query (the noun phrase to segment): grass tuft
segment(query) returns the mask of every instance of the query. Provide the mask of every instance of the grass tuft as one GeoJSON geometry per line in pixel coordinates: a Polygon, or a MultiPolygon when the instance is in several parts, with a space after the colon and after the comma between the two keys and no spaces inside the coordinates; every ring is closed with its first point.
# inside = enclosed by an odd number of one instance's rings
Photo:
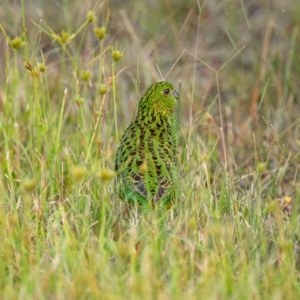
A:
{"type": "MultiPolygon", "coordinates": [[[[246,1],[156,1],[149,7],[138,1],[72,1],[28,1],[15,2],[4,0],[0,4],[0,175],[0,293],[3,299],[199,299],[299,299],[300,245],[299,217],[300,113],[299,97],[300,91],[299,30],[300,4],[295,1],[265,0],[260,2],[246,1]],[[149,84],[166,78],[178,88],[180,98],[176,112],[179,146],[178,202],[168,211],[141,212],[140,208],[118,200],[114,192],[114,157],[121,135],[135,113],[136,101],[149,84]]],[[[145,162],[141,167],[141,173],[148,169],[145,162]]]]}

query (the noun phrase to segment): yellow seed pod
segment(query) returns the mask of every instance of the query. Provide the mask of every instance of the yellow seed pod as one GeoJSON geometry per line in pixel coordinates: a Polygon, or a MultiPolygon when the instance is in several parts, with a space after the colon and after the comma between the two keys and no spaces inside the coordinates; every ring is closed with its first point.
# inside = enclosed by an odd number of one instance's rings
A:
{"type": "Polygon", "coordinates": [[[90,79],[91,75],[91,73],[92,72],[88,71],[85,70],[81,72],[81,79],[86,82],[90,79]]]}
{"type": "Polygon", "coordinates": [[[71,169],[71,175],[75,181],[79,182],[82,181],[86,174],[86,171],[84,167],[80,166],[73,166],[71,169]]]}
{"type": "Polygon", "coordinates": [[[122,59],[123,55],[123,53],[119,50],[113,50],[112,53],[112,57],[115,62],[117,62],[122,59]]]}
{"type": "Polygon", "coordinates": [[[267,162],[263,163],[264,162],[259,162],[257,165],[257,170],[258,174],[262,174],[266,171],[267,167],[267,162]]]}
{"type": "Polygon", "coordinates": [[[40,71],[38,67],[36,67],[32,70],[31,75],[33,78],[37,78],[40,74],[40,71]]]}
{"type": "Polygon", "coordinates": [[[86,18],[86,21],[89,23],[94,23],[97,19],[96,15],[94,11],[88,11],[86,18]]]}
{"type": "Polygon", "coordinates": [[[16,37],[10,41],[11,47],[15,50],[17,50],[23,47],[26,44],[22,41],[24,40],[20,37],[16,37]]]}
{"type": "Polygon", "coordinates": [[[100,172],[100,179],[105,182],[111,181],[115,176],[116,175],[115,172],[107,169],[102,169],[100,172]]]}
{"type": "Polygon", "coordinates": [[[60,34],[56,34],[54,33],[53,32],[52,37],[56,40],[61,44],[65,44],[70,43],[73,38],[74,40],[75,35],[70,33],[71,32],[68,32],[64,30],[62,30],[60,34]]]}
{"type": "Polygon", "coordinates": [[[82,97],[77,97],[76,96],[75,101],[79,107],[80,106],[85,102],[85,99],[82,97]]]}
{"type": "Polygon", "coordinates": [[[108,89],[106,85],[101,85],[99,89],[100,95],[103,95],[107,93],[108,89]]]}
{"type": "Polygon", "coordinates": [[[205,154],[201,155],[199,158],[199,162],[205,162],[209,161],[209,155],[205,154]]]}
{"type": "Polygon", "coordinates": [[[44,63],[38,63],[38,68],[41,73],[44,73],[46,69],[46,67],[44,63]]]}
{"type": "Polygon", "coordinates": [[[106,34],[106,28],[104,27],[95,27],[94,30],[94,32],[98,39],[101,40],[105,38],[106,34]]]}
{"type": "Polygon", "coordinates": [[[37,184],[37,180],[34,178],[25,182],[23,182],[22,186],[22,190],[25,192],[29,193],[33,191],[35,188],[37,184]]]}

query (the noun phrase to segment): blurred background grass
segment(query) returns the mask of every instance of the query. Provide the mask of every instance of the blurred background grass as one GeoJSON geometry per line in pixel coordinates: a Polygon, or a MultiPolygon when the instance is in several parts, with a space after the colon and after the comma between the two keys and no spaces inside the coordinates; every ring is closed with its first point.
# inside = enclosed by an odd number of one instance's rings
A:
{"type": "MultiPolygon", "coordinates": [[[[26,33],[26,49],[17,52],[13,66],[6,64],[7,56],[1,55],[2,102],[7,100],[4,92],[12,83],[14,67],[23,76],[26,72],[23,66],[23,59],[32,62],[45,60],[49,97],[52,103],[60,101],[64,88],[74,89],[79,79],[73,73],[88,70],[91,75],[87,98],[89,104],[99,101],[98,89],[101,84],[106,84],[112,74],[110,63],[104,60],[90,63],[96,56],[97,50],[112,46],[124,52],[124,58],[118,62],[116,72],[123,70],[117,81],[118,113],[119,123],[123,129],[129,122],[134,111],[136,100],[145,88],[154,81],[161,80],[160,71],[164,77],[169,71],[167,79],[177,86],[181,83],[181,120],[183,130],[189,131],[188,139],[192,132],[202,140],[207,134],[207,128],[203,119],[207,111],[213,117],[217,128],[221,127],[220,114],[224,119],[223,130],[225,136],[229,168],[231,172],[238,166],[254,163],[255,143],[265,146],[259,147],[258,160],[264,162],[268,161],[272,169],[280,168],[280,158],[299,151],[298,141],[299,89],[298,79],[299,71],[299,36],[298,32],[300,7],[297,1],[225,1],[154,1],[151,5],[141,2],[108,1],[104,2],[33,1],[25,2],[23,10],[20,1],[1,1],[1,23],[8,36],[12,38],[26,33]],[[83,24],[89,11],[95,11],[97,21],[84,28],[69,45],[69,51],[78,58],[75,69],[69,58],[61,59],[62,50],[52,37],[42,33],[33,22],[48,30],[58,34],[63,30],[72,34],[83,24]],[[93,31],[93,27],[106,27],[106,36],[101,46],[93,31]],[[219,95],[222,103],[221,112],[218,103],[218,90],[216,73],[210,69],[218,70],[225,65],[218,73],[219,95]],[[99,72],[103,72],[103,76],[99,79],[99,72]]],[[[20,87],[11,101],[24,107],[28,101],[28,91],[21,80],[20,87]]],[[[8,53],[7,39],[1,34],[1,53],[8,53]]],[[[300,161],[294,160],[290,163],[296,167],[300,161]]],[[[67,106],[73,106],[73,102],[68,100],[67,106]]],[[[221,135],[216,127],[215,135],[221,135]]],[[[75,110],[70,108],[70,113],[75,110]]]]}
{"type": "Polygon", "coordinates": [[[2,249],[1,274],[7,280],[1,285],[7,297],[21,295],[51,298],[51,294],[72,298],[99,297],[100,289],[108,300],[110,295],[155,297],[180,296],[190,293],[191,299],[199,294],[218,299],[232,296],[267,299],[277,295],[289,299],[299,296],[298,220],[300,144],[299,133],[300,52],[299,45],[300,3],[296,0],[157,1],[64,1],[4,1],[0,1],[0,150],[1,164],[0,197],[3,209],[0,215],[1,233],[8,241],[2,249]],[[142,222],[139,228],[132,227],[126,244],[118,240],[116,205],[105,182],[112,176],[114,156],[121,134],[134,114],[137,100],[149,84],[166,78],[180,91],[180,102],[177,109],[179,128],[180,177],[178,182],[181,192],[177,216],[169,225],[169,237],[157,244],[155,229],[147,236],[148,224],[142,222]],[[139,258],[134,251],[137,240],[147,245],[139,258]],[[288,220],[277,214],[277,205],[293,217],[288,220]],[[130,279],[122,281],[123,273],[131,275],[130,279]],[[18,284],[18,290],[8,288],[9,284],[18,284]],[[109,264],[112,258],[117,258],[117,265],[109,264]],[[39,281],[41,269],[44,281],[39,281]],[[275,219],[268,217],[276,211],[275,219]],[[99,40],[99,29],[104,37],[99,40]]]}

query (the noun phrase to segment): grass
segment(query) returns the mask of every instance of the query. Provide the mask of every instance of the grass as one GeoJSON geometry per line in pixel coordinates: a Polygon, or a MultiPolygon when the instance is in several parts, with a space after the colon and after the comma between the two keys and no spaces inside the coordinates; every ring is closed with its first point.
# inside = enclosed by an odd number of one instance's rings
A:
{"type": "Polygon", "coordinates": [[[300,85],[299,37],[300,4],[296,1],[265,0],[261,1],[158,1],[150,8],[138,1],[123,2],[35,1],[31,3],[5,0],[0,5],[1,35],[0,116],[0,293],[3,299],[293,299],[300,297],[299,214],[299,141],[300,85]],[[136,101],[149,84],[161,80],[160,73],[180,90],[180,102],[177,108],[180,168],[178,181],[179,201],[158,225],[152,215],[145,215],[133,209],[128,218],[123,214],[126,204],[116,199],[111,182],[115,151],[122,134],[135,112],[136,101]]]}

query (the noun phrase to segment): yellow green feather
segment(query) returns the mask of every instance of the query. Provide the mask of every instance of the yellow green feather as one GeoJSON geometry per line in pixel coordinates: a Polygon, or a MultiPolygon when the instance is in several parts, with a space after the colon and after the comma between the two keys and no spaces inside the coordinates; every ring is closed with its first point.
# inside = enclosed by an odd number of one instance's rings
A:
{"type": "Polygon", "coordinates": [[[136,116],[124,132],[116,154],[115,167],[117,174],[117,188],[119,196],[124,200],[132,203],[137,202],[148,205],[149,204],[154,205],[161,202],[169,204],[175,200],[176,196],[175,178],[177,171],[177,137],[174,114],[174,110],[178,94],[171,83],[162,81],[151,85],[146,91],[140,99],[138,105],[138,111],[136,116]]]}

